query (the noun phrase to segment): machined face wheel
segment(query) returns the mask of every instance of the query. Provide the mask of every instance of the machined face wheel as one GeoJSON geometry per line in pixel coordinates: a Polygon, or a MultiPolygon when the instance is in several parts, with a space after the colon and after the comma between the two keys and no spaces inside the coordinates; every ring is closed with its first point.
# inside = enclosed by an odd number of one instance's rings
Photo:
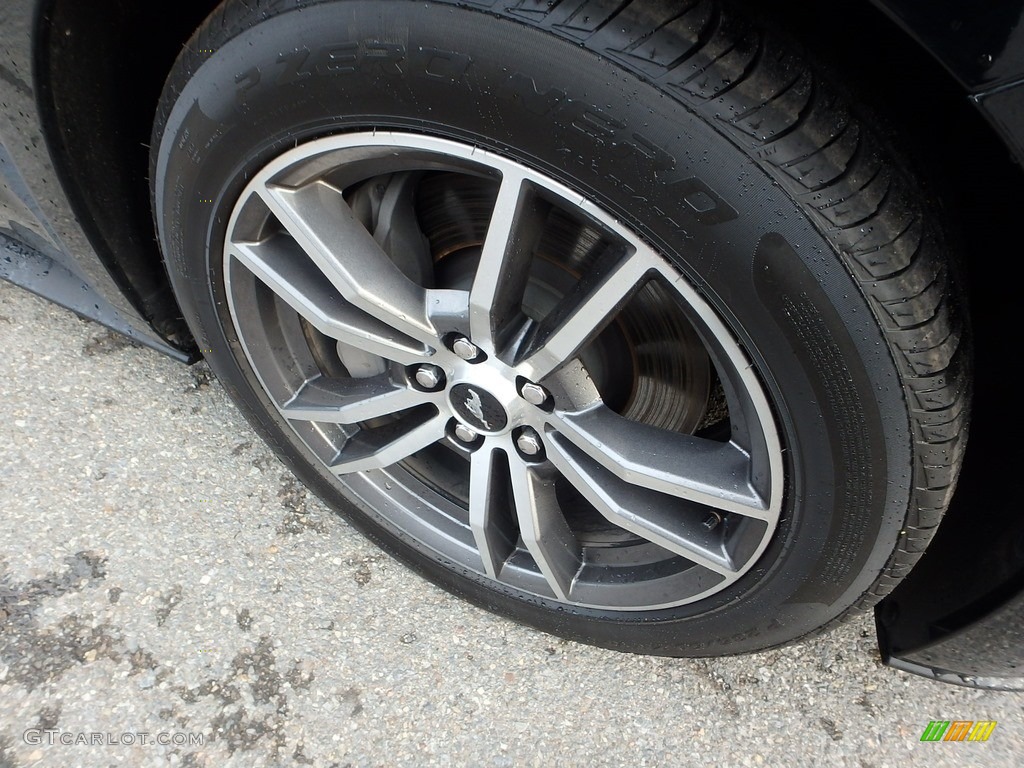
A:
{"type": "Polygon", "coordinates": [[[212,369],[247,419],[298,479],[378,546],[432,582],[489,610],[572,640],[635,653],[702,656],[749,652],[804,638],[888,594],[919,558],[952,495],[969,411],[970,370],[966,327],[941,228],[909,167],[832,78],[779,30],[766,31],[742,4],[716,0],[678,7],[663,2],[494,4],[445,1],[301,0],[270,4],[225,0],[182,51],[160,99],[151,151],[153,206],[167,271],[183,314],[212,369]]]}
{"type": "Polygon", "coordinates": [[[576,606],[624,612],[664,608],[699,601],[733,584],[756,563],[777,530],[785,485],[781,441],[766,391],[734,335],[681,273],[637,235],[585,197],[535,170],[467,144],[415,134],[377,131],[314,139],[278,156],[252,178],[233,207],[224,248],[224,275],[231,319],[251,368],[295,435],[374,515],[429,556],[522,592],[576,606]]]}

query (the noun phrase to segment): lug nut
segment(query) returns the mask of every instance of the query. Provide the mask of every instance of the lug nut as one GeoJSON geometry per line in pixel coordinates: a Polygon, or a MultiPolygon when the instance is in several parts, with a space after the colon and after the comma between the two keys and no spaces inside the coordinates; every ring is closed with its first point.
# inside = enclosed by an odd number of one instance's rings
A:
{"type": "Polygon", "coordinates": [[[471,443],[477,439],[478,433],[469,427],[460,423],[455,426],[454,433],[457,439],[464,443],[471,443]]]}
{"type": "Polygon", "coordinates": [[[520,390],[520,394],[522,398],[532,405],[537,406],[543,406],[547,401],[549,396],[546,390],[542,387],[533,383],[528,382],[523,384],[520,390]]]}
{"type": "Polygon", "coordinates": [[[709,531],[717,527],[722,521],[722,516],[715,512],[710,512],[703,521],[702,525],[709,531]]]}
{"type": "Polygon", "coordinates": [[[444,375],[439,367],[431,365],[422,365],[416,371],[414,377],[417,383],[426,390],[435,390],[440,388],[444,380],[444,375]]]}
{"type": "Polygon", "coordinates": [[[532,457],[541,453],[542,449],[542,444],[540,439],[536,432],[529,428],[525,428],[516,440],[516,445],[518,449],[523,455],[532,457]]]}
{"type": "Polygon", "coordinates": [[[481,353],[480,349],[470,341],[464,337],[460,337],[452,343],[452,349],[455,354],[464,360],[471,362],[479,357],[481,353]]]}

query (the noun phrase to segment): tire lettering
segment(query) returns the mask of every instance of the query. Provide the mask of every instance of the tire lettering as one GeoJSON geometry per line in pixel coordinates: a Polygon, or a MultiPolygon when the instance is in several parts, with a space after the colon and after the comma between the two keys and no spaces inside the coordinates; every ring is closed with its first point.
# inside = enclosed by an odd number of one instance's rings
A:
{"type": "Polygon", "coordinates": [[[357,72],[361,69],[368,71],[375,69],[385,74],[398,75],[403,73],[400,63],[406,58],[406,49],[402,44],[384,42],[377,40],[369,40],[362,43],[351,42],[328,45],[317,50],[311,58],[311,70],[320,75],[357,72]]]}
{"type": "Polygon", "coordinates": [[[353,72],[357,70],[358,52],[358,43],[346,43],[335,46],[331,46],[320,51],[325,57],[323,63],[318,66],[317,71],[324,71],[332,73],[353,72]]]}
{"type": "MultiPolygon", "coordinates": [[[[466,54],[434,48],[420,48],[410,54],[404,44],[371,39],[358,42],[338,42],[312,50],[304,48],[279,53],[276,63],[279,67],[271,81],[274,86],[290,84],[313,75],[376,71],[388,75],[403,75],[405,65],[411,64],[413,73],[418,76],[454,82],[461,81],[472,63],[472,58],[466,54]]],[[[245,100],[253,88],[264,84],[259,67],[254,67],[236,77],[236,94],[239,104],[245,100]]],[[[592,116],[586,119],[600,127],[601,121],[592,116]]]]}
{"type": "Polygon", "coordinates": [[[566,101],[566,92],[554,88],[541,92],[538,88],[534,79],[519,73],[513,73],[498,89],[500,96],[516,103],[531,113],[540,116],[548,115],[560,104],[566,101]]]}
{"type": "Polygon", "coordinates": [[[625,123],[609,116],[597,107],[587,107],[578,102],[569,102],[566,106],[566,110],[577,113],[571,123],[576,130],[601,142],[606,143],[615,138],[617,133],[626,127],[625,123]]]}
{"type": "MultiPolygon", "coordinates": [[[[654,168],[659,171],[665,171],[674,169],[676,165],[676,161],[673,155],[638,133],[633,132],[632,139],[633,148],[639,151],[640,155],[646,157],[654,168]]],[[[624,142],[621,146],[625,147],[627,146],[624,142]]]]}
{"type": "Polygon", "coordinates": [[[277,63],[286,65],[284,71],[279,74],[276,81],[276,85],[286,85],[308,77],[312,73],[305,67],[311,56],[309,49],[297,49],[289,52],[281,53],[278,58],[277,63]]]}
{"type": "MultiPolygon", "coordinates": [[[[588,157],[571,152],[571,159],[598,171],[601,157],[620,160],[632,158],[636,165],[637,178],[653,178],[676,167],[675,156],[598,107],[568,98],[565,91],[554,87],[545,89],[529,76],[514,71],[497,88],[498,96],[535,115],[550,117],[593,140],[599,148],[588,157]]],[[[409,53],[405,45],[374,38],[357,42],[337,42],[311,50],[303,48],[279,54],[277,63],[283,66],[272,80],[274,85],[286,85],[314,74],[321,75],[357,72],[377,72],[390,75],[403,75],[407,66],[414,76],[457,83],[464,78],[473,61],[468,55],[434,48],[419,48],[409,53]]],[[[652,210],[681,235],[686,236],[685,227],[694,222],[705,225],[719,224],[737,218],[737,212],[706,184],[697,178],[687,177],[669,183],[667,199],[678,202],[665,210],[653,205],[652,210]]],[[[241,105],[253,89],[266,83],[258,66],[236,76],[237,100],[241,105]]],[[[649,204],[650,190],[633,188],[622,176],[607,175],[611,182],[638,203],[649,204]]]]}
{"type": "Polygon", "coordinates": [[[400,65],[406,58],[406,47],[398,43],[390,43],[377,40],[370,40],[363,43],[361,62],[370,61],[374,63],[366,69],[377,69],[385,74],[398,75],[404,74],[400,65]]]}
{"type": "Polygon", "coordinates": [[[236,76],[235,80],[236,88],[236,103],[239,104],[243,103],[248,92],[258,85],[261,80],[261,70],[257,67],[253,67],[236,76]]]}
{"type": "Polygon", "coordinates": [[[428,77],[456,82],[463,77],[472,60],[468,55],[444,51],[434,48],[422,48],[417,51],[417,58],[422,57],[426,60],[416,69],[428,77]]]}

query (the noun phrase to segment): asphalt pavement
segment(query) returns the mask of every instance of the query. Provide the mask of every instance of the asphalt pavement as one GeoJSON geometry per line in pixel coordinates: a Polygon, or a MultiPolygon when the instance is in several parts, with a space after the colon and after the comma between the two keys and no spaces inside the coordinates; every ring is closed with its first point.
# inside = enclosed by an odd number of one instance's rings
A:
{"type": "Polygon", "coordinates": [[[1024,695],[953,688],[881,667],[870,616],[857,617],[823,638],[761,654],[715,660],[679,660],[633,656],[566,642],[484,612],[435,588],[377,550],[303,488],[257,438],[204,365],[187,368],[0,281],[0,766],[546,766],[857,766],[1016,766],[1024,764],[1024,695]],[[920,742],[930,720],[997,721],[988,742],[920,742]]]}

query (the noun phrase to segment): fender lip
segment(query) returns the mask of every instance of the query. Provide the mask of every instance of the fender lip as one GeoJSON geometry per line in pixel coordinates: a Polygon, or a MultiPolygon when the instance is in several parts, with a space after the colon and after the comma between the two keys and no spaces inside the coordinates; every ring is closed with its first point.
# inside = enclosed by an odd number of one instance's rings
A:
{"type": "Polygon", "coordinates": [[[1000,691],[1024,691],[1024,632],[1019,631],[1024,627],[1024,592],[1020,592],[1006,604],[968,625],[915,648],[893,649],[890,630],[905,631],[899,624],[899,612],[884,601],[875,610],[876,628],[883,663],[889,667],[944,683],[973,688],[1000,691]]]}
{"type": "Polygon", "coordinates": [[[941,558],[925,559],[911,576],[875,608],[876,633],[883,663],[890,667],[946,683],[976,688],[1009,691],[1024,691],[1024,589],[1020,583],[1020,574],[978,598],[958,606],[958,599],[963,597],[970,585],[960,594],[944,589],[941,579],[931,579],[937,565],[943,565],[941,558]]]}
{"type": "MultiPolygon", "coordinates": [[[[996,690],[1024,690],[1024,515],[1019,515],[1019,503],[1013,500],[1012,484],[981,489],[977,462],[966,462],[956,497],[926,555],[906,578],[875,609],[876,632],[883,662],[888,666],[947,683],[996,690]]],[[[1019,450],[989,457],[993,462],[1019,465],[1019,450]]]]}
{"type": "Polygon", "coordinates": [[[0,278],[98,323],[143,345],[183,363],[191,364],[198,360],[198,355],[175,348],[156,335],[140,332],[91,284],[55,260],[0,231],[0,278]]]}
{"type": "Polygon", "coordinates": [[[883,662],[888,666],[947,682],[974,687],[1024,691],[1024,590],[1019,590],[994,608],[992,597],[987,596],[951,613],[937,615],[921,606],[907,605],[890,595],[875,608],[876,631],[883,662]]]}
{"type": "Polygon", "coordinates": [[[931,679],[943,683],[978,689],[1008,692],[1024,692],[1024,677],[1017,677],[1011,678],[978,676],[954,672],[936,667],[930,667],[899,658],[890,657],[884,660],[886,665],[895,669],[931,679]]]}

